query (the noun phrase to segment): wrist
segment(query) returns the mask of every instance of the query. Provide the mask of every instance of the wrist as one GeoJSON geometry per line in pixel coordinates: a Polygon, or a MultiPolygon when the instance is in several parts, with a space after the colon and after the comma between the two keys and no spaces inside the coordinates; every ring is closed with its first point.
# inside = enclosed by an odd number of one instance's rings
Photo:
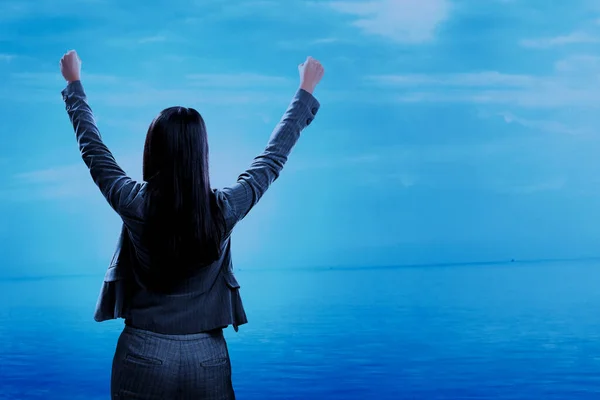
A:
{"type": "Polygon", "coordinates": [[[302,89],[311,94],[313,94],[313,93],[315,89],[315,85],[305,84],[307,83],[302,82],[300,85],[300,89],[302,89]]]}

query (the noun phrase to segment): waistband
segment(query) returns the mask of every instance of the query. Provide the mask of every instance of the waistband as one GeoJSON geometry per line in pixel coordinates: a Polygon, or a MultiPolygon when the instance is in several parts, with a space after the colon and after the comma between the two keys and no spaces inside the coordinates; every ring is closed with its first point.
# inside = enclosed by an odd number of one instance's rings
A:
{"type": "Polygon", "coordinates": [[[221,328],[212,330],[207,332],[203,332],[191,334],[164,334],[141,329],[133,327],[129,325],[125,325],[123,332],[126,333],[130,333],[162,339],[168,340],[185,341],[199,340],[200,339],[222,337],[223,335],[223,329],[221,328]]]}

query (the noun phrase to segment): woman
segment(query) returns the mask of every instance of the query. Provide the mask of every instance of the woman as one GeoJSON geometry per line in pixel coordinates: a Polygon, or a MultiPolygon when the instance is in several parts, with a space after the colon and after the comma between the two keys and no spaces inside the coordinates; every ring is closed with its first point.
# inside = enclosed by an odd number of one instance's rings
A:
{"type": "Polygon", "coordinates": [[[80,81],[80,60],[73,50],[63,56],[60,63],[62,75],[68,83],[62,94],[83,158],[95,182],[110,205],[122,217],[123,224],[119,244],[105,277],[95,314],[96,321],[118,318],[125,318],[125,327],[119,338],[113,361],[111,384],[112,399],[234,399],[229,355],[222,330],[231,324],[237,332],[238,326],[247,322],[231,263],[230,236],[233,228],[248,213],[278,176],[301,132],[314,119],[320,103],[311,95],[324,73],[321,63],[310,57],[299,66],[300,86],[282,119],[273,132],[265,150],[238,179],[233,186],[220,190],[212,190],[209,179],[207,134],[203,119],[195,109],[181,107],[166,108],[156,117],[148,129],[143,156],[143,183],[135,182],[126,175],[103,143],[80,81]]]}

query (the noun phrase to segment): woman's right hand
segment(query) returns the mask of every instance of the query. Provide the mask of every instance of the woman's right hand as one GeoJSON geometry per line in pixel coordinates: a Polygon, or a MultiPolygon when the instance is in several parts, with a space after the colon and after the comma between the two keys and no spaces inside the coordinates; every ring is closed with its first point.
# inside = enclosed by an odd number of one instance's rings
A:
{"type": "Polygon", "coordinates": [[[300,77],[300,88],[312,94],[315,88],[322,78],[324,74],[324,69],[319,61],[309,56],[303,63],[298,66],[300,77]]]}

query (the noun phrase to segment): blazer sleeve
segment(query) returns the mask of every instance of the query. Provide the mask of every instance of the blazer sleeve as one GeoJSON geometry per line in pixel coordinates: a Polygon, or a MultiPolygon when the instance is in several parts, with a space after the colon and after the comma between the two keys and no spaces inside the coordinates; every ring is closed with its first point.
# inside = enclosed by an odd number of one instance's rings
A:
{"type": "Polygon", "coordinates": [[[93,180],[110,205],[121,217],[134,216],[132,204],[142,185],[131,179],[117,163],[112,154],[103,142],[99,131],[96,125],[92,111],[89,105],[81,82],[75,81],[68,84],[62,93],[68,115],[73,126],[82,157],[89,170],[93,180]]]}
{"type": "Polygon", "coordinates": [[[301,132],[312,122],[320,107],[319,103],[312,94],[300,88],[296,93],[282,118],[272,133],[264,151],[254,159],[249,168],[239,176],[235,184],[220,190],[229,210],[227,221],[228,229],[232,229],[235,224],[244,218],[257,203],[269,187],[278,177],[292,149],[298,140],[301,132]]]}

